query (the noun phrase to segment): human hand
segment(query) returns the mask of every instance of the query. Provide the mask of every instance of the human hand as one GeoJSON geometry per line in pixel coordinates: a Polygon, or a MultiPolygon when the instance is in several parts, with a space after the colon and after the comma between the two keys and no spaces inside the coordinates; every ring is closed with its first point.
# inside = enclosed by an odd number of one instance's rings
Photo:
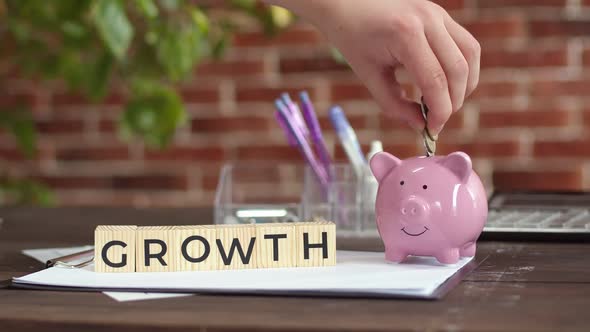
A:
{"type": "Polygon", "coordinates": [[[329,0],[317,1],[301,0],[289,1],[276,1],[288,8],[291,2],[296,12],[316,25],[345,57],[356,74],[363,81],[384,112],[404,120],[416,130],[422,130],[425,125],[418,104],[410,100],[405,96],[396,74],[401,69],[407,72],[409,77],[421,91],[425,102],[430,110],[428,120],[429,131],[435,136],[440,132],[452,113],[460,109],[466,97],[470,95],[478,84],[480,67],[480,45],[473,36],[456,22],[451,17],[441,6],[425,0],[373,0],[369,1],[329,0]]]}

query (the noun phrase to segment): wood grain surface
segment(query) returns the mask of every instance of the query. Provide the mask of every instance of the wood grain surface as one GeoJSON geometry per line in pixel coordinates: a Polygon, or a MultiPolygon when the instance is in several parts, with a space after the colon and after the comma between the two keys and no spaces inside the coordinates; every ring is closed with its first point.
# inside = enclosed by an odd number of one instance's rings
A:
{"type": "MultiPolygon", "coordinates": [[[[474,331],[590,331],[590,244],[521,243],[482,242],[477,255],[488,258],[441,301],[421,301],[252,296],[196,296],[147,301],[119,303],[99,293],[81,293],[0,289],[0,331],[239,331],[474,331]]],[[[213,221],[211,209],[173,209],[81,208],[40,209],[36,208],[0,208],[0,217],[4,220],[0,229],[0,279],[7,279],[42,269],[42,264],[20,254],[21,249],[72,246],[93,243],[93,228],[107,220],[109,224],[176,225],[208,224],[213,221]]],[[[338,249],[383,250],[377,239],[338,239],[338,249]]]]}

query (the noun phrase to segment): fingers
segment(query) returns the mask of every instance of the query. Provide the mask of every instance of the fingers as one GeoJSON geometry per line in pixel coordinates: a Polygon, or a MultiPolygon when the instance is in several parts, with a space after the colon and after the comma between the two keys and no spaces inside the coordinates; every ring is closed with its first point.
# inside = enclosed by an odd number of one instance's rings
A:
{"type": "Polygon", "coordinates": [[[480,64],[481,48],[479,43],[470,33],[451,18],[447,12],[444,23],[448,32],[453,39],[463,55],[468,64],[469,69],[469,73],[467,81],[466,97],[472,93],[478,85],[480,73],[480,64]]]}
{"type": "MultiPolygon", "coordinates": [[[[418,132],[422,131],[425,125],[424,121],[421,115],[419,105],[406,99],[402,88],[397,81],[393,72],[387,71],[385,72],[369,71],[363,76],[363,80],[381,108],[387,115],[403,120],[411,127],[418,132]]],[[[366,68],[372,68],[370,65],[366,68]]]]}
{"type": "Polygon", "coordinates": [[[407,25],[412,27],[417,30],[410,33],[406,32],[402,33],[403,45],[399,48],[397,53],[401,55],[400,60],[422,92],[425,102],[431,111],[428,118],[428,129],[434,135],[438,135],[449,118],[452,112],[453,106],[450,95],[447,76],[429,43],[424,32],[424,27],[420,20],[407,25]]]}
{"type": "Polygon", "coordinates": [[[463,54],[445,27],[442,19],[430,23],[425,28],[426,37],[442,68],[446,76],[448,84],[448,89],[452,104],[452,110],[456,113],[463,105],[466,93],[469,73],[470,69],[468,63],[463,54]]]}

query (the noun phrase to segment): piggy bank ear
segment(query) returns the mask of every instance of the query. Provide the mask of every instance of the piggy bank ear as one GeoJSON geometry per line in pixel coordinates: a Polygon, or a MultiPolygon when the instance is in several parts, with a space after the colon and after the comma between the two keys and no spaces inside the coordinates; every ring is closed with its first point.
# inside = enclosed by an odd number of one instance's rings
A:
{"type": "Polygon", "coordinates": [[[448,169],[458,177],[461,182],[465,183],[471,174],[472,172],[472,162],[470,158],[466,153],[462,152],[454,152],[443,158],[440,164],[448,169]]]}
{"type": "Polygon", "coordinates": [[[370,167],[372,172],[376,178],[379,182],[392,170],[401,164],[401,160],[394,156],[388,153],[384,152],[379,152],[372,157],[370,161],[370,167]]]}

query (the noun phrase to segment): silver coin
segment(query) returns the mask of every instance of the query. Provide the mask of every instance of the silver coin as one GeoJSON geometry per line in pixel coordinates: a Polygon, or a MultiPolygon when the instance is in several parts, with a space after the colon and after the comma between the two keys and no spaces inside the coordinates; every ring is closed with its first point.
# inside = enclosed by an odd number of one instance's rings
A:
{"type": "Polygon", "coordinates": [[[436,151],[436,141],[431,139],[430,135],[428,134],[426,130],[424,130],[423,133],[423,138],[424,146],[426,151],[426,155],[430,157],[434,155],[436,151]]]}
{"type": "Polygon", "coordinates": [[[429,157],[434,155],[436,151],[436,143],[438,136],[431,135],[428,129],[428,112],[429,112],[428,108],[424,102],[422,97],[421,104],[421,110],[425,123],[425,127],[422,133],[424,145],[425,146],[426,154],[429,157]]]}

